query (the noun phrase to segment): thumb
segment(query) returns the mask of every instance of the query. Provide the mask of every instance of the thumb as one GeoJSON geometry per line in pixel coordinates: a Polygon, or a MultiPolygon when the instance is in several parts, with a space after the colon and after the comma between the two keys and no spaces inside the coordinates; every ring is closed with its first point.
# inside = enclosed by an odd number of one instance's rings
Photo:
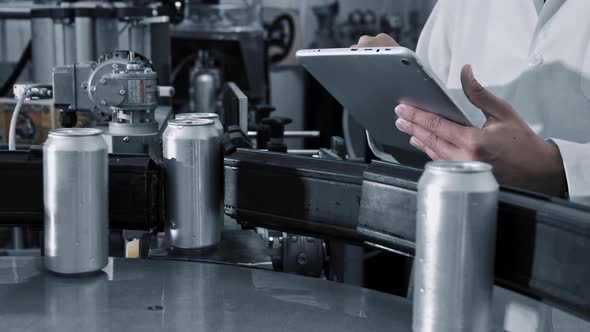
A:
{"type": "Polygon", "coordinates": [[[497,97],[484,88],[474,77],[471,65],[466,65],[462,68],[461,75],[461,81],[464,92],[466,96],[471,103],[482,111],[488,120],[492,118],[497,120],[511,117],[514,113],[511,106],[505,101],[497,97]]]}

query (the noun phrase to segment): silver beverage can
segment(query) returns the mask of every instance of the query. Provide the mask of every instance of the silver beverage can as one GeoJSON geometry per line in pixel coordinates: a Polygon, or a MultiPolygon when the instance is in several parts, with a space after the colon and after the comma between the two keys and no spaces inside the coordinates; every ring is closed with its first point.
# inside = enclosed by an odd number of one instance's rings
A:
{"type": "Polygon", "coordinates": [[[214,113],[180,113],[175,116],[175,119],[181,120],[190,119],[204,119],[213,120],[215,123],[215,127],[223,138],[224,132],[224,128],[220,120],[220,118],[218,114],[214,113]]]}
{"type": "Polygon", "coordinates": [[[63,274],[81,274],[99,271],[107,265],[108,257],[108,159],[107,146],[101,130],[86,128],[53,129],[49,134],[43,148],[44,218],[44,260],[47,270],[63,274]]]}
{"type": "Polygon", "coordinates": [[[212,120],[201,119],[168,120],[168,126],[163,135],[163,150],[166,175],[166,202],[167,220],[165,228],[167,241],[171,247],[186,250],[195,250],[209,248],[218,244],[223,226],[223,200],[222,189],[223,159],[221,137],[212,120]]]}
{"type": "Polygon", "coordinates": [[[413,313],[413,332],[487,332],[491,330],[491,306],[493,285],[498,195],[499,186],[492,172],[492,167],[485,163],[466,161],[435,161],[427,164],[426,169],[418,183],[418,198],[413,313]]]}

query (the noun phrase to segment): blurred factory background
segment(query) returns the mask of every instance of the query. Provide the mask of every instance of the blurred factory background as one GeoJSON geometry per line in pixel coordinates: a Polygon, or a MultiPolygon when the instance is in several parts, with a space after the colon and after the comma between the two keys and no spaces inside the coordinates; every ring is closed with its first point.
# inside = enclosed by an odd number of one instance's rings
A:
{"type": "MultiPolygon", "coordinates": [[[[276,108],[274,115],[291,119],[292,123],[288,127],[289,131],[322,130],[321,139],[288,138],[289,147],[295,149],[325,146],[331,136],[342,133],[340,109],[305,72],[296,62],[294,55],[297,49],[310,48],[347,47],[355,43],[359,36],[366,34],[389,33],[407,47],[415,47],[421,29],[429,14],[434,2],[429,0],[368,0],[364,1],[344,0],[304,0],[298,1],[276,0],[252,1],[222,0],[221,4],[247,4],[254,8],[248,24],[260,23],[268,34],[274,19],[281,18],[273,27],[271,38],[275,38],[271,47],[267,73],[260,67],[258,76],[268,75],[268,87],[264,79],[252,77],[259,90],[268,88],[270,99],[266,101],[276,108]],[[323,114],[321,119],[317,118],[319,113],[323,114]],[[309,100],[320,100],[313,103],[309,100]]],[[[31,38],[31,21],[12,17],[7,13],[24,11],[32,6],[49,5],[57,1],[13,1],[2,0],[0,8],[8,8],[0,18],[0,81],[10,78],[19,61],[25,54],[31,38]]],[[[193,67],[198,51],[198,45],[188,46],[182,34],[183,23],[173,22],[172,28],[170,71],[173,79],[179,79],[187,88],[177,91],[181,97],[187,98],[190,71],[193,67]]],[[[17,82],[31,82],[40,80],[32,65],[47,51],[32,50],[34,61],[25,61],[17,82]]],[[[119,49],[125,49],[128,44],[125,22],[118,22],[119,40],[119,49]]],[[[187,1],[182,10],[189,11],[190,3],[198,3],[202,1],[187,1]]],[[[90,6],[102,1],[80,1],[78,5],[86,3],[90,6]]],[[[5,86],[2,97],[6,97],[12,91],[5,86]]],[[[46,44],[52,40],[41,36],[46,44]]],[[[149,3],[149,1],[134,1],[138,3],[149,3]]],[[[252,66],[265,66],[264,62],[252,66]]],[[[37,45],[48,46],[41,41],[37,45]]],[[[252,53],[250,59],[259,55],[252,53]]],[[[47,71],[46,78],[51,74],[47,71]]]]}

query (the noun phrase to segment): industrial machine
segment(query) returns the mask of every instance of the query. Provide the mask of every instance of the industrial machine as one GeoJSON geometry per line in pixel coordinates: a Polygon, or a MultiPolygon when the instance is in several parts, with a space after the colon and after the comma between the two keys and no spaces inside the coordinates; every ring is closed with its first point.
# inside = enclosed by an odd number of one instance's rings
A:
{"type": "Polygon", "coordinates": [[[76,125],[76,113],[81,112],[90,112],[96,114],[98,119],[106,117],[111,119],[103,131],[109,147],[109,152],[148,153],[150,144],[157,141],[160,125],[169,115],[163,114],[156,117],[159,97],[163,95],[169,98],[173,93],[172,87],[159,87],[157,73],[151,63],[143,56],[130,51],[106,53],[98,62],[87,62],[61,67],[55,67],[53,71],[53,87],[54,103],[56,107],[63,110],[62,117],[62,126],[71,127],[76,125]]]}
{"type": "MultiPolygon", "coordinates": [[[[49,154],[37,143],[9,151],[0,148],[0,227],[25,229],[21,245],[0,250],[0,311],[2,330],[22,329],[24,323],[28,330],[310,330],[412,331],[412,296],[423,289],[413,289],[418,238],[416,224],[426,222],[417,212],[429,203],[419,192],[418,181],[425,171],[370,158],[354,158],[342,137],[330,135],[328,143],[308,150],[292,150],[285,139],[310,133],[288,131],[290,119],[276,116],[269,99],[268,66],[293,45],[287,33],[293,27],[284,17],[264,27],[260,20],[261,3],[253,1],[225,4],[218,1],[110,1],[32,4],[28,11],[19,11],[19,19],[29,19],[34,32],[29,52],[33,82],[41,83],[44,99],[60,114],[55,126],[100,128],[108,147],[108,160],[101,164],[101,183],[108,177],[108,204],[102,201],[103,217],[108,214],[109,243],[107,267],[97,274],[67,278],[44,270],[43,258],[58,240],[55,227],[43,237],[45,216],[62,205],[82,207],[92,201],[73,191],[61,196],[63,204],[44,206],[44,192],[60,195],[60,187],[53,183],[44,187],[44,160],[49,154]],[[210,119],[183,118],[179,113],[207,113],[210,119]],[[199,229],[223,223],[223,230],[199,229]],[[191,223],[192,217],[214,222],[191,223]],[[170,220],[183,216],[183,224],[170,220]]],[[[489,227],[497,222],[496,248],[486,255],[490,266],[495,254],[493,316],[495,327],[521,331],[519,328],[505,328],[527,316],[527,325],[549,331],[545,321],[558,317],[565,327],[590,327],[590,207],[513,188],[494,188],[491,210],[497,205],[497,214],[487,214],[489,227]],[[508,293],[519,305],[504,300],[508,293]]],[[[318,41],[332,39],[337,7],[318,7],[315,12],[324,22],[319,27],[318,41]]],[[[90,176],[89,185],[98,187],[99,174],[92,174],[94,168],[64,170],[54,165],[69,165],[67,160],[52,163],[62,186],[69,185],[68,171],[90,176]]],[[[359,29],[346,25],[348,37],[379,22],[365,17],[359,29]]],[[[16,84],[15,96],[25,99],[34,95],[23,93],[37,87],[29,84],[16,84]]],[[[380,18],[394,32],[402,30],[399,17],[380,18]]],[[[67,149],[54,156],[55,160],[68,157],[67,149]]],[[[480,254],[472,251],[462,257],[465,261],[480,254]]],[[[78,227],[76,219],[59,226],[78,227]]],[[[451,235],[465,242],[464,233],[451,235]]],[[[72,189],[86,185],[77,180],[72,189]]],[[[77,216],[84,216],[83,208],[76,210],[77,216]]]]}
{"type": "MultiPolygon", "coordinates": [[[[219,1],[207,2],[191,0],[187,1],[186,16],[182,23],[172,26],[171,33],[172,42],[179,46],[172,50],[172,61],[174,68],[172,78],[178,90],[178,99],[190,100],[190,111],[199,111],[203,106],[204,102],[195,102],[196,99],[207,100],[217,97],[224,82],[235,82],[246,95],[253,104],[268,102],[267,52],[265,42],[265,33],[261,20],[261,5],[259,1],[238,1],[221,5],[219,1]]],[[[211,108],[213,104],[209,103],[207,107],[211,108]]]]}

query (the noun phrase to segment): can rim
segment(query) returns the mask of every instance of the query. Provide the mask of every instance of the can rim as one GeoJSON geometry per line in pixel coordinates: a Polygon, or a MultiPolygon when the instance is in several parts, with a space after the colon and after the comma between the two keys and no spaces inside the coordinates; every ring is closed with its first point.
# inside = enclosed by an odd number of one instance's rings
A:
{"type": "Polygon", "coordinates": [[[214,121],[213,120],[192,118],[194,119],[179,119],[169,120],[168,123],[169,126],[181,127],[188,126],[205,126],[214,125],[214,121]]]}
{"type": "Polygon", "coordinates": [[[494,168],[489,164],[485,163],[476,161],[433,161],[426,164],[426,170],[432,171],[436,171],[450,173],[478,173],[491,172],[494,168]]]}
{"type": "Polygon", "coordinates": [[[215,113],[180,113],[175,116],[176,121],[177,120],[192,119],[210,119],[214,120],[215,119],[219,119],[219,115],[215,113]]]}
{"type": "Polygon", "coordinates": [[[103,132],[102,130],[94,128],[57,128],[59,129],[54,129],[49,132],[49,136],[56,137],[82,137],[97,136],[102,134],[103,132]]]}

